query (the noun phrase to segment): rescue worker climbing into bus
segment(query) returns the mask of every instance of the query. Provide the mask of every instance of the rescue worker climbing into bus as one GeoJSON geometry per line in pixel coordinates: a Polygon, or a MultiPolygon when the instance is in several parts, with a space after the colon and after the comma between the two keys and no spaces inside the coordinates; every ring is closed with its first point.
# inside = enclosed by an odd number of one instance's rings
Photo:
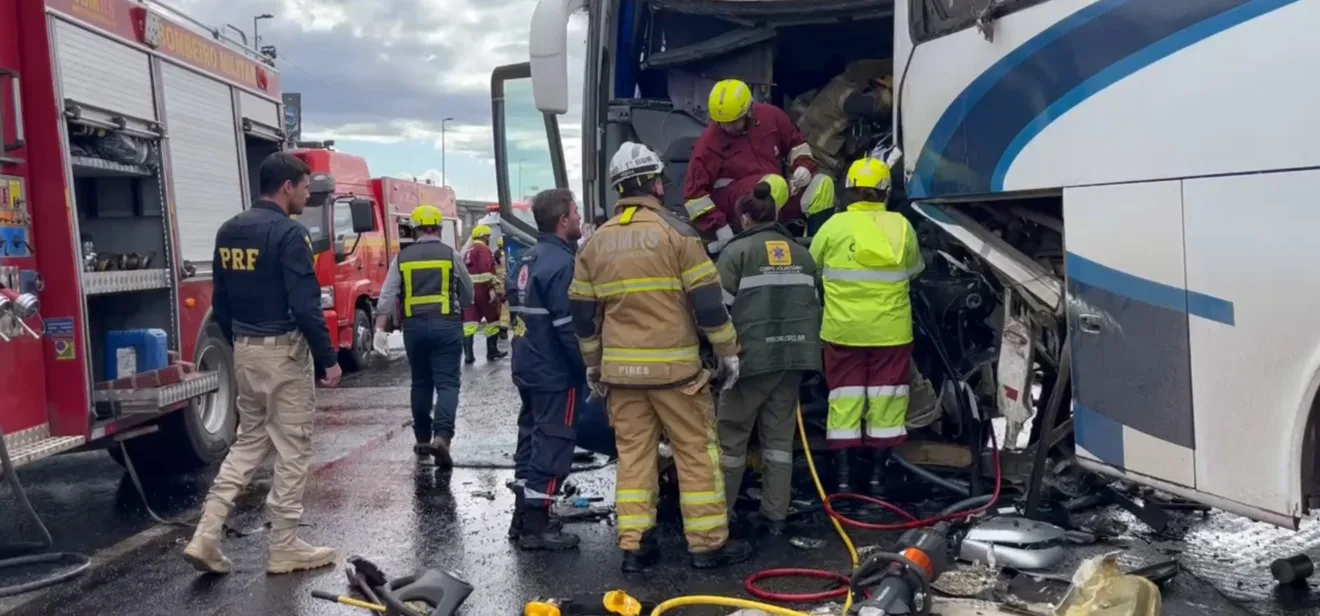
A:
{"type": "Polygon", "coordinates": [[[500,340],[507,340],[510,326],[511,315],[509,309],[509,305],[505,283],[507,274],[506,261],[507,256],[505,249],[504,236],[500,235],[496,241],[496,248],[494,252],[497,266],[496,273],[497,292],[499,296],[500,309],[499,326],[499,332],[498,336],[500,340]]]}
{"type": "Polygon", "coordinates": [[[716,239],[708,244],[708,250],[714,255],[739,231],[735,210],[736,202],[770,174],[784,174],[787,163],[790,196],[779,213],[780,222],[794,221],[828,211],[834,207],[835,187],[833,177],[819,170],[810,146],[785,113],[772,105],[753,101],[752,91],[746,83],[732,78],[717,83],[709,94],[708,111],[711,121],[694,144],[684,184],[685,209],[695,228],[716,239]]]}
{"type": "Polygon", "coordinates": [[[465,363],[475,363],[475,335],[480,331],[485,335],[487,360],[494,361],[505,357],[506,353],[498,348],[499,319],[499,293],[496,286],[496,259],[490,247],[491,228],[486,225],[475,225],[472,230],[470,240],[463,252],[463,260],[473,282],[475,298],[473,305],[465,310],[463,324],[465,363]]]}
{"type": "Polygon", "coordinates": [[[576,241],[581,237],[581,221],[572,192],[566,189],[551,189],[538,193],[532,200],[532,209],[539,233],[537,244],[521,256],[509,285],[511,308],[521,318],[512,338],[512,377],[522,399],[515,462],[515,510],[510,532],[522,550],[560,550],[576,548],[581,539],[551,522],[551,506],[572,466],[576,437],[576,424],[585,401],[586,368],[575,336],[569,301],[569,289],[573,279],[576,241]]]}
{"type": "Polygon", "coordinates": [[[667,437],[677,467],[681,510],[692,567],[708,568],[740,563],[751,557],[752,549],[746,542],[730,539],[723,476],[720,466],[710,371],[703,367],[699,353],[699,330],[705,334],[719,359],[719,374],[729,386],[737,381],[739,368],[737,336],[721,297],[718,273],[695,230],[663,208],[662,162],[657,154],[642,144],[625,142],[609,163],[609,180],[619,196],[613,217],[596,229],[577,257],[570,293],[574,322],[593,397],[605,397],[618,448],[616,495],[617,525],[624,572],[643,571],[660,556],[653,532],[658,484],[658,450],[662,433],[667,437]]]}
{"type": "Polygon", "coordinates": [[[307,228],[290,217],[302,214],[310,196],[310,169],[303,161],[283,152],[270,155],[259,166],[260,199],[249,209],[230,218],[217,231],[213,261],[212,314],[224,337],[233,343],[239,420],[237,439],[223,461],[208,494],[193,537],[183,551],[183,558],[199,571],[214,574],[230,573],[233,563],[220,551],[224,524],[238,498],[268,456],[274,455],[274,478],[266,501],[270,514],[268,573],[278,574],[333,565],[338,557],[334,548],[312,546],[298,537],[305,488],[310,474],[315,397],[314,374],[318,368],[326,372],[321,384],[337,386],[341,372],[320,305],[320,286],[314,273],[312,240],[307,228]]]}
{"type": "Polygon", "coordinates": [[[906,417],[909,395],[909,363],[913,346],[913,325],[908,283],[924,269],[915,231],[905,216],[885,208],[892,179],[889,167],[879,159],[868,157],[855,161],[848,170],[845,187],[846,211],[834,214],[812,239],[810,252],[817,265],[824,292],[824,306],[821,337],[825,343],[824,368],[830,393],[827,423],[827,445],[834,450],[839,492],[851,492],[852,452],[863,445],[873,449],[872,488],[877,491],[881,485],[881,474],[890,449],[906,440],[906,417]]]}
{"type": "Polygon", "coordinates": [[[376,330],[373,347],[377,354],[388,356],[388,335],[385,331],[393,315],[402,325],[403,339],[411,373],[411,406],[415,439],[414,451],[420,459],[432,458],[444,470],[452,466],[450,447],[455,433],[461,374],[459,350],[463,340],[463,315],[473,303],[474,287],[462,259],[441,238],[442,212],[434,206],[422,205],[411,211],[410,219],[418,237],[416,241],[402,248],[389,267],[377,305],[376,330]]]}
{"type": "Polygon", "coordinates": [[[792,233],[776,221],[777,210],[788,200],[788,184],[781,176],[771,175],[738,201],[737,212],[743,229],[720,254],[717,264],[724,293],[740,343],[740,375],[735,385],[720,394],[718,413],[718,433],[722,451],[726,499],[732,512],[744,475],[748,444],[753,428],[757,426],[763,471],[758,526],[775,536],[784,532],[790,502],[793,443],[799,387],[804,373],[821,371],[820,321],[821,311],[815,283],[816,267],[808,248],[794,241],[792,233]]]}

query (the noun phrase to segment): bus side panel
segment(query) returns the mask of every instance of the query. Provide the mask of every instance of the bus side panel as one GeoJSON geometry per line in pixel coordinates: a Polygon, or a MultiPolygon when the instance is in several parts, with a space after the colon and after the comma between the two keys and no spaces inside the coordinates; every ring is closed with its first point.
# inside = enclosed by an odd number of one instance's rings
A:
{"type": "Polygon", "coordinates": [[[1185,180],[1184,186],[1187,274],[1190,306],[1198,307],[1190,321],[1192,377],[1196,407],[1197,489],[1288,517],[1300,515],[1300,442],[1310,404],[1307,391],[1320,362],[1320,284],[1314,272],[1320,253],[1315,231],[1320,228],[1320,211],[1315,202],[1320,192],[1320,170],[1311,170],[1185,180]]]}
{"type": "Polygon", "coordinates": [[[1076,440],[1079,454],[1114,467],[1186,487],[1195,487],[1195,443],[1189,353],[1186,278],[1182,241],[1183,207],[1180,181],[1065,189],[1064,204],[1069,330],[1073,352],[1072,369],[1076,440]]]}
{"type": "MultiPolygon", "coordinates": [[[[1108,64],[1095,57],[1061,74],[1077,83],[1073,89],[1062,92],[1031,121],[1001,155],[989,187],[1001,191],[1153,180],[1312,167],[1320,164],[1320,148],[1315,147],[1315,110],[1320,107],[1320,81],[1297,78],[1288,66],[1320,66],[1320,46],[1308,42],[1320,17],[1320,0],[1133,0],[1089,22],[1098,41],[1091,49],[1146,45],[1108,64]],[[1154,4],[1169,5],[1139,18],[1150,27],[1134,27],[1122,17],[1154,4]],[[1196,23],[1166,35],[1159,33],[1191,19],[1196,23]]],[[[1072,60],[1062,55],[1052,60],[1066,67],[1072,60]]],[[[1080,36],[1086,29],[1078,29],[1063,39],[1080,36]]]]}

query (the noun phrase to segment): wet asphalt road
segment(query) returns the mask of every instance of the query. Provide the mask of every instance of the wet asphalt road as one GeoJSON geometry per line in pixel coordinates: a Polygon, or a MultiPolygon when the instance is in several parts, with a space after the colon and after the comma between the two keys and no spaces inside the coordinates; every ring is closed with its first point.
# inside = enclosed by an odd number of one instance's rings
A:
{"type": "MultiPolygon", "coordinates": [[[[765,546],[759,559],[727,571],[699,573],[686,567],[680,529],[671,522],[660,529],[665,562],[642,579],[619,574],[612,527],[605,522],[570,524],[569,529],[584,536],[580,551],[560,554],[520,554],[504,538],[512,496],[503,486],[510,478],[518,398],[508,379],[507,360],[490,365],[481,360],[465,369],[454,455],[458,469],[446,474],[416,462],[411,452],[406,366],[397,361],[348,378],[339,390],[319,390],[315,475],[308,488],[304,535],[310,541],[368,557],[396,576],[429,566],[460,571],[476,588],[461,612],[471,616],[519,614],[527,599],[623,588],[647,599],[705,593],[743,596],[742,579],[758,568],[790,566],[840,569],[847,558],[833,538],[820,549],[802,549],[780,542],[765,546]]],[[[266,577],[261,499],[270,482],[264,472],[236,510],[231,526],[253,533],[226,539],[225,548],[237,571],[221,579],[199,577],[177,557],[190,531],[152,523],[121,469],[101,451],[43,461],[23,469],[21,476],[38,510],[57,539],[56,549],[97,554],[99,566],[83,580],[49,592],[0,603],[0,614],[93,613],[104,616],[196,614],[345,614],[366,612],[309,598],[311,589],[344,592],[344,577],[337,568],[279,577],[266,577]]],[[[1306,590],[1278,596],[1267,574],[1270,560],[1320,546],[1320,531],[1314,523],[1301,533],[1274,530],[1225,514],[1174,514],[1174,528],[1159,537],[1122,512],[1102,513],[1132,529],[1121,541],[1075,553],[1073,558],[1122,549],[1124,565],[1137,566],[1175,557],[1185,570],[1164,592],[1165,615],[1320,613],[1320,603],[1306,590]]],[[[151,507],[166,517],[194,516],[211,478],[211,472],[147,482],[151,507]]],[[[586,493],[611,497],[613,467],[576,474],[573,481],[586,493]]],[[[30,538],[30,528],[12,514],[0,516],[0,543],[30,538]]],[[[833,533],[820,523],[798,527],[801,534],[830,539],[833,533]]],[[[14,511],[12,495],[0,487],[0,511],[14,511]]],[[[854,534],[859,546],[878,541],[878,535],[854,534]]],[[[812,587],[788,582],[782,589],[802,591],[812,587]]],[[[1056,585],[1041,596],[1058,596],[1056,585]]]]}

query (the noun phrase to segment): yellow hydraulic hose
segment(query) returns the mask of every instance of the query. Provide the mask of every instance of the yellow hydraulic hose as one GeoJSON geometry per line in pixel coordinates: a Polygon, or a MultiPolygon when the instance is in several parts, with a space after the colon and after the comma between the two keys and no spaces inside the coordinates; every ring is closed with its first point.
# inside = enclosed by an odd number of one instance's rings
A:
{"type": "MultiPolygon", "coordinates": [[[[658,616],[674,608],[697,605],[720,606],[744,609],[757,609],[776,616],[810,616],[809,614],[761,602],[729,597],[710,595],[693,595],[672,598],[659,604],[651,611],[650,616],[658,616]]],[[[805,427],[800,405],[796,410],[798,432],[814,484],[823,503],[827,503],[827,496],[817,472],[805,432],[805,427]]],[[[833,516],[829,516],[834,527],[848,551],[851,565],[850,570],[856,569],[859,563],[859,558],[854,545],[840,522],[833,516]]],[[[842,614],[846,615],[852,606],[852,594],[850,590],[846,595],[842,614]]]]}

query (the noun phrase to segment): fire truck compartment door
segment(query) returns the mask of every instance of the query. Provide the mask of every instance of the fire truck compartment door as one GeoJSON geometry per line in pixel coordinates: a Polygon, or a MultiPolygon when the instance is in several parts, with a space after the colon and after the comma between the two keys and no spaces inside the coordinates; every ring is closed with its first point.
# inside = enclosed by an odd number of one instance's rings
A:
{"type": "Polygon", "coordinates": [[[245,133],[252,136],[273,141],[281,141],[279,131],[281,126],[278,105],[274,102],[255,95],[245,91],[239,90],[239,103],[242,116],[245,121],[245,133]]]}
{"type": "Polygon", "coordinates": [[[232,99],[229,86],[170,63],[163,63],[162,68],[170,166],[173,183],[173,211],[177,224],[182,259],[193,262],[199,273],[210,271],[216,232],[225,221],[242,210],[244,201],[239,165],[238,140],[232,99]]]}
{"type": "Polygon", "coordinates": [[[55,19],[55,30],[58,68],[62,96],[65,100],[101,110],[142,120],[157,120],[149,59],[146,53],[70,23],[55,19]]]}

